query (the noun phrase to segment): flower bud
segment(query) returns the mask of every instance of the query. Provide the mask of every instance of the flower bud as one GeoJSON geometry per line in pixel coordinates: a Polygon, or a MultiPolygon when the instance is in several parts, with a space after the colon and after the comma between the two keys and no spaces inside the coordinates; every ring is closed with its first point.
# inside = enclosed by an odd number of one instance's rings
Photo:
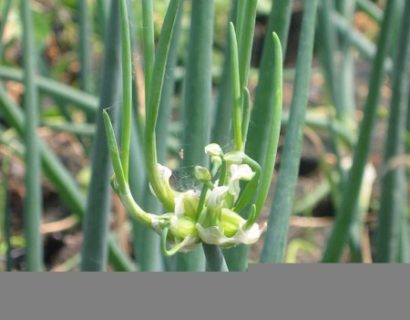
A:
{"type": "Polygon", "coordinates": [[[172,219],[170,227],[170,231],[173,236],[181,239],[185,239],[187,237],[197,237],[197,232],[196,228],[195,223],[193,220],[188,217],[175,217],[175,219],[172,219]]]}
{"type": "Polygon", "coordinates": [[[199,193],[193,190],[189,190],[185,192],[178,195],[175,199],[175,214],[180,217],[182,216],[186,216],[190,218],[195,221],[197,219],[199,199],[199,193]]]}
{"type": "Polygon", "coordinates": [[[222,149],[219,145],[215,143],[210,143],[212,144],[208,144],[205,148],[205,152],[208,156],[213,157],[219,157],[223,155],[223,153],[222,149]]]}
{"type": "Polygon", "coordinates": [[[210,181],[212,178],[211,174],[207,168],[200,166],[195,166],[194,171],[195,176],[197,180],[205,182],[210,181]]]}

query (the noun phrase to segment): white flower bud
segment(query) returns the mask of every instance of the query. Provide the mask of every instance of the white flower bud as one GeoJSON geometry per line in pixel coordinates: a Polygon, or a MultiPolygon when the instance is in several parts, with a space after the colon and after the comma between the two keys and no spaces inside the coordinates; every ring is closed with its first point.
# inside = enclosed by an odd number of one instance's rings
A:
{"type": "Polygon", "coordinates": [[[205,148],[205,153],[209,156],[213,157],[214,156],[222,156],[223,152],[221,147],[218,144],[214,143],[210,143],[212,144],[208,144],[205,148]]]}

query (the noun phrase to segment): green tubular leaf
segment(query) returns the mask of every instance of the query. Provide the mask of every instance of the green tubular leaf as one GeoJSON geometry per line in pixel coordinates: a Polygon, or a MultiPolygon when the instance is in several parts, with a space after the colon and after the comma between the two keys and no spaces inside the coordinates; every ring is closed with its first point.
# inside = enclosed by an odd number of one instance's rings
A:
{"type": "Polygon", "coordinates": [[[142,12],[143,34],[143,40],[144,62],[145,91],[145,96],[148,97],[150,93],[151,78],[154,70],[155,52],[154,26],[153,19],[153,0],[142,0],[142,12]]]}
{"type": "MultiPolygon", "coordinates": [[[[118,98],[120,78],[119,9],[119,1],[112,1],[105,43],[105,50],[103,71],[102,78],[103,80],[100,91],[100,112],[97,113],[96,121],[96,132],[93,143],[92,160],[92,168],[91,179],[88,193],[86,209],[84,219],[84,239],[81,254],[81,270],[86,271],[102,271],[106,269],[107,251],[107,243],[108,239],[111,192],[110,188],[111,168],[102,112],[106,106],[118,106],[118,98]]],[[[107,110],[114,123],[116,118],[116,108],[113,107],[107,110]]]]}
{"type": "Polygon", "coordinates": [[[237,3],[236,8],[236,16],[235,25],[237,33],[240,37],[242,34],[242,30],[244,23],[245,18],[247,13],[246,10],[246,3],[250,1],[246,0],[236,0],[237,3]]]}
{"type": "Polygon", "coordinates": [[[259,216],[267,197],[272,179],[276,157],[277,149],[279,141],[282,115],[282,100],[283,84],[282,52],[280,40],[275,32],[272,35],[272,40],[274,44],[274,60],[275,58],[273,69],[276,87],[271,90],[274,91],[274,99],[272,105],[272,119],[270,123],[268,144],[265,156],[264,165],[265,163],[264,172],[260,184],[258,187],[257,195],[255,200],[256,220],[259,216]]]}
{"type": "Polygon", "coordinates": [[[26,262],[28,271],[41,271],[43,267],[43,253],[42,238],[40,232],[40,227],[42,212],[42,204],[41,183],[41,175],[40,150],[37,132],[39,108],[38,103],[38,91],[35,82],[35,61],[33,53],[35,51],[33,39],[33,28],[30,1],[21,0],[21,15],[23,27],[24,75],[25,96],[24,99],[24,109],[26,120],[24,130],[24,143],[26,148],[25,157],[25,178],[26,194],[24,200],[24,232],[26,240],[26,262]]]}
{"type": "MultiPolygon", "coordinates": [[[[230,137],[232,112],[231,102],[230,63],[229,36],[229,24],[228,22],[226,36],[226,44],[224,50],[224,60],[221,78],[218,88],[218,93],[215,110],[213,117],[213,121],[211,133],[211,141],[220,145],[224,146],[230,143],[231,139],[230,137]]],[[[235,21],[236,12],[239,1],[233,0],[231,4],[230,16],[228,21],[235,21]]]]}
{"type": "Polygon", "coordinates": [[[394,10],[396,4],[396,0],[388,0],[378,42],[378,49],[374,60],[372,72],[370,78],[369,92],[364,109],[364,116],[360,126],[360,131],[354,154],[353,163],[348,175],[345,187],[342,194],[341,206],[339,207],[330,237],[322,259],[323,262],[337,262],[340,258],[344,247],[347,240],[351,223],[354,221],[354,214],[364,171],[367,161],[373,129],[375,121],[380,93],[380,87],[383,81],[384,69],[384,63],[388,50],[394,10]]]}
{"type": "Polygon", "coordinates": [[[91,24],[92,20],[89,16],[89,7],[86,0],[78,0],[79,38],[79,51],[80,73],[80,77],[81,89],[87,92],[92,92],[92,72],[91,53],[92,53],[90,44],[91,32],[92,28],[91,24]]]}
{"type": "Polygon", "coordinates": [[[265,39],[259,71],[259,78],[255,94],[254,106],[249,127],[248,142],[246,148],[246,153],[260,164],[263,170],[264,166],[265,154],[269,133],[269,125],[271,117],[272,108],[275,92],[271,89],[277,87],[273,72],[272,72],[275,59],[274,56],[274,44],[272,41],[272,32],[276,33],[281,41],[283,53],[286,53],[287,33],[288,35],[290,17],[292,5],[292,0],[274,0],[272,4],[272,8],[270,16],[267,34],[265,39]]]}
{"type": "Polygon", "coordinates": [[[152,84],[148,98],[146,121],[145,144],[145,156],[146,168],[151,185],[155,193],[164,206],[167,211],[172,211],[174,206],[174,200],[172,195],[168,189],[163,185],[157,169],[157,159],[156,142],[155,129],[159,110],[161,94],[164,83],[165,70],[174,29],[179,7],[181,4],[181,0],[171,0],[164,22],[159,41],[156,58],[154,65],[152,77],[152,84]]]}
{"type": "Polygon", "coordinates": [[[252,42],[254,34],[255,23],[257,3],[257,0],[248,0],[240,2],[240,7],[244,2],[243,8],[238,9],[243,12],[239,15],[242,17],[238,23],[240,23],[240,25],[237,24],[237,33],[239,41],[238,40],[239,63],[240,87],[241,88],[247,87],[249,69],[250,67],[250,61],[252,50],[252,42]]]}
{"type": "MultiPolygon", "coordinates": [[[[85,199],[80,189],[73,178],[52,151],[40,140],[40,147],[42,166],[45,176],[49,179],[68,208],[82,220],[85,213],[85,199]]],[[[23,136],[23,131],[25,119],[20,107],[15,105],[10,99],[4,89],[0,85],[0,107],[7,122],[11,126],[18,132],[19,136],[23,136]]],[[[109,240],[109,260],[111,265],[118,271],[133,271],[134,267],[132,263],[129,259],[119,248],[115,241],[114,237],[111,236],[109,240]]]]}
{"type": "Polygon", "coordinates": [[[107,139],[108,148],[110,153],[112,163],[114,170],[116,181],[118,184],[118,191],[121,193],[125,193],[127,186],[127,181],[126,181],[121,161],[120,154],[117,144],[114,130],[108,114],[104,109],[103,114],[104,125],[107,139]]]}
{"type": "Polygon", "coordinates": [[[331,99],[334,105],[339,119],[340,119],[343,112],[340,105],[341,105],[337,85],[335,56],[336,50],[336,40],[337,40],[335,27],[331,20],[331,14],[333,7],[333,3],[330,1],[321,1],[321,6],[319,7],[318,18],[318,35],[321,39],[320,46],[320,57],[324,75],[326,78],[326,82],[331,99]]]}
{"type": "MultiPolygon", "coordinates": [[[[35,77],[35,81],[40,91],[56,98],[59,98],[63,100],[74,104],[87,113],[95,113],[97,109],[98,104],[98,100],[95,96],[88,94],[82,91],[68,86],[53,80],[43,77],[37,75],[35,77]]],[[[0,78],[7,80],[22,82],[23,80],[23,75],[21,70],[4,66],[0,66],[0,78]]]]}
{"type": "Polygon", "coordinates": [[[96,10],[101,34],[103,40],[105,37],[106,23],[107,19],[108,5],[108,1],[106,0],[96,0],[96,10]]]}
{"type": "Polygon", "coordinates": [[[231,83],[232,103],[233,125],[233,133],[235,145],[235,149],[239,151],[243,150],[242,133],[242,111],[241,92],[239,68],[238,46],[234,27],[232,23],[230,23],[230,30],[229,28],[230,36],[230,47],[231,79],[231,83]]]}
{"type": "Polygon", "coordinates": [[[281,163],[269,218],[267,231],[261,257],[261,263],[267,263],[282,262],[285,250],[288,231],[289,218],[291,214],[298,173],[301,151],[304,121],[308,99],[309,82],[311,71],[311,64],[313,52],[314,36],[318,0],[308,2],[310,3],[304,6],[304,13],[298,50],[295,81],[292,101],[290,111],[289,122],[287,129],[281,163]]]}
{"type": "MultiPolygon", "coordinates": [[[[387,138],[385,146],[384,163],[384,167],[388,169],[391,159],[404,155],[404,139],[406,127],[406,117],[408,98],[409,78],[408,73],[410,70],[410,21],[408,18],[410,15],[410,2],[407,1],[403,13],[400,36],[400,44],[397,51],[393,75],[392,92],[387,138]]],[[[405,203],[402,191],[404,186],[401,175],[406,175],[402,168],[395,168],[387,171],[382,177],[381,185],[382,187],[381,194],[376,246],[376,253],[375,260],[378,262],[395,262],[399,251],[400,223],[404,223],[401,217],[405,210],[405,203]]]]}
{"type": "Polygon", "coordinates": [[[127,5],[127,0],[120,0],[121,47],[122,65],[122,98],[121,127],[121,146],[120,157],[125,179],[128,183],[129,177],[129,165],[130,149],[132,126],[132,68],[131,43],[128,14],[127,5]]]}
{"type": "MultiPolygon", "coordinates": [[[[355,86],[353,53],[351,49],[352,39],[351,34],[348,34],[344,37],[340,37],[339,46],[341,52],[341,56],[339,72],[339,94],[341,113],[339,116],[340,120],[348,126],[353,126],[355,107],[355,99],[354,86],[355,86]]],[[[356,0],[345,0],[343,3],[339,2],[340,6],[340,10],[342,14],[348,22],[350,27],[353,25],[353,21],[356,4],[356,0]]]]}

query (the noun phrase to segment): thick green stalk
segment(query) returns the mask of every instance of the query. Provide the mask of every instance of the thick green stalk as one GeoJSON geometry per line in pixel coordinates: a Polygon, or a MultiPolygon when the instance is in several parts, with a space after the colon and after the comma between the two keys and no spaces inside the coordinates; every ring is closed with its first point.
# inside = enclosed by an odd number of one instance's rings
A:
{"type": "Polygon", "coordinates": [[[373,65],[373,69],[370,78],[369,92],[364,109],[364,116],[360,126],[360,131],[358,141],[355,150],[352,167],[349,172],[345,187],[342,194],[342,205],[338,209],[336,218],[323,258],[323,262],[335,262],[339,260],[348,237],[349,231],[351,224],[354,220],[354,215],[361,186],[364,171],[367,161],[373,129],[376,118],[380,93],[380,88],[383,80],[384,70],[384,62],[388,51],[392,21],[393,12],[396,4],[396,0],[389,0],[386,7],[385,14],[378,43],[378,50],[373,65]]]}
{"type": "Polygon", "coordinates": [[[104,271],[106,267],[107,253],[107,246],[111,197],[110,181],[111,177],[111,165],[110,163],[102,113],[103,109],[110,105],[109,111],[111,118],[115,122],[119,101],[118,96],[120,77],[120,46],[119,39],[120,35],[119,28],[119,1],[112,1],[105,45],[105,52],[103,69],[102,84],[100,94],[100,112],[97,113],[97,126],[93,144],[92,161],[92,171],[87,203],[87,207],[84,222],[84,237],[81,255],[81,271],[104,271]]]}
{"type": "MultiPolygon", "coordinates": [[[[282,54],[282,60],[286,47],[292,6],[293,0],[273,0],[267,33],[265,39],[259,71],[259,77],[258,84],[256,88],[254,106],[251,116],[248,133],[247,142],[245,149],[247,154],[261,165],[263,173],[265,168],[266,151],[268,147],[271,121],[274,112],[275,92],[272,88],[278,88],[280,84],[276,83],[277,79],[274,72],[275,58],[275,45],[272,41],[272,33],[275,32],[279,38],[283,49],[282,54]]],[[[239,245],[236,247],[225,251],[225,257],[230,271],[243,271],[247,270],[248,264],[248,255],[249,247],[244,245],[239,245]]]]}
{"type": "MultiPolygon", "coordinates": [[[[72,212],[82,219],[85,213],[85,199],[80,189],[73,178],[52,151],[40,140],[40,148],[42,165],[43,171],[45,175],[53,185],[63,201],[72,212]]],[[[24,114],[20,111],[20,107],[13,103],[3,88],[0,85],[0,107],[6,120],[11,127],[15,129],[22,138],[25,121],[24,114]]],[[[132,271],[134,268],[130,260],[120,250],[112,237],[109,239],[109,257],[110,263],[117,271],[132,271]]]]}
{"type": "MultiPolygon", "coordinates": [[[[355,102],[355,88],[354,65],[353,53],[351,48],[352,42],[352,33],[348,33],[339,37],[339,49],[341,54],[340,63],[338,71],[338,79],[340,79],[337,86],[339,94],[341,111],[340,120],[349,128],[355,129],[355,113],[356,109],[355,102]]],[[[351,225],[349,244],[352,262],[362,262],[362,239],[364,218],[362,212],[368,209],[358,205],[356,209],[357,213],[353,214],[357,217],[351,225]]],[[[345,19],[349,26],[353,28],[353,21],[356,4],[356,0],[347,0],[340,2],[339,9],[341,14],[345,19]]],[[[342,175],[340,185],[340,190],[343,190],[346,175],[341,171],[342,175]]],[[[337,145],[338,141],[333,136],[334,144],[337,145]]],[[[338,160],[340,164],[340,157],[338,160]]]]}
{"type": "Polygon", "coordinates": [[[216,246],[203,243],[203,248],[206,259],[206,271],[217,272],[225,272],[229,271],[224,258],[222,251],[216,246]]]}
{"type": "Polygon", "coordinates": [[[1,13],[0,32],[0,61],[2,60],[3,50],[2,40],[7,20],[10,10],[12,1],[10,0],[5,0],[4,5],[1,9],[2,9],[1,13]]]}
{"type": "Polygon", "coordinates": [[[181,4],[181,0],[171,0],[170,4],[168,8],[159,40],[157,52],[151,79],[152,83],[147,101],[145,135],[145,157],[146,169],[150,183],[157,197],[162,203],[167,211],[172,211],[174,208],[174,200],[172,192],[161,179],[157,166],[158,161],[157,157],[156,134],[156,127],[160,104],[161,94],[163,89],[166,67],[169,56],[169,52],[177,18],[179,8],[181,4]]]}
{"type": "MultiPolygon", "coordinates": [[[[214,8],[214,0],[199,0],[197,1],[192,1],[191,22],[190,36],[186,69],[185,83],[184,110],[184,134],[183,147],[185,150],[182,166],[192,168],[196,165],[206,166],[207,162],[204,150],[209,138],[209,120],[212,101],[212,94],[211,90],[212,80],[211,69],[212,63],[211,58],[212,54],[213,36],[214,8]]],[[[204,270],[204,256],[202,248],[198,247],[194,252],[178,255],[177,262],[178,270],[185,271],[200,271],[204,270]]]]}
{"type": "Polygon", "coordinates": [[[96,0],[96,11],[100,28],[101,35],[103,40],[105,36],[106,26],[107,17],[108,7],[108,0],[96,0]]]}
{"type": "Polygon", "coordinates": [[[24,141],[26,149],[25,156],[25,184],[26,190],[24,206],[24,232],[26,240],[26,267],[28,271],[41,271],[43,267],[43,255],[42,240],[40,232],[42,209],[41,168],[39,143],[37,133],[39,108],[38,103],[38,93],[34,78],[35,70],[34,40],[32,19],[30,2],[23,0],[21,2],[21,15],[23,27],[24,81],[25,90],[24,101],[24,107],[26,120],[24,131],[24,141]]]}
{"type": "Polygon", "coordinates": [[[302,145],[304,122],[308,100],[309,84],[311,72],[311,64],[313,53],[314,35],[318,0],[309,1],[309,5],[305,5],[298,50],[295,81],[292,101],[290,111],[289,122],[287,129],[279,173],[268,223],[268,228],[265,236],[265,240],[261,256],[261,263],[281,263],[285,253],[288,230],[289,219],[291,214],[297,179],[302,145]]]}
{"type": "Polygon", "coordinates": [[[153,0],[142,0],[142,6],[143,40],[144,62],[145,90],[145,96],[148,97],[150,93],[150,89],[151,79],[153,71],[155,58],[155,45],[154,34],[153,11],[153,0]]]}
{"type": "Polygon", "coordinates": [[[405,174],[402,168],[388,169],[391,160],[404,154],[404,143],[409,82],[408,76],[410,61],[410,18],[410,2],[407,1],[403,14],[399,39],[399,44],[396,56],[393,76],[392,91],[392,95],[390,107],[387,136],[384,153],[384,165],[386,172],[382,177],[381,186],[382,186],[378,224],[376,254],[375,258],[377,262],[395,262],[398,254],[399,247],[401,216],[405,210],[404,209],[405,203],[402,199],[403,195],[401,191],[403,188],[401,176],[405,174]]]}
{"type": "Polygon", "coordinates": [[[79,51],[80,73],[80,86],[83,91],[88,92],[92,92],[92,66],[91,59],[92,54],[91,47],[91,32],[92,28],[91,23],[92,19],[90,19],[89,8],[86,0],[79,0],[78,3],[79,25],[79,51]]]}
{"type": "MultiPolygon", "coordinates": [[[[41,93],[49,94],[49,95],[71,103],[77,106],[82,110],[88,113],[95,113],[97,109],[98,103],[98,99],[94,96],[86,93],[80,90],[70,87],[69,86],[47,78],[35,74],[35,81],[40,92],[41,93]]],[[[23,72],[20,70],[15,68],[0,66],[0,78],[7,80],[22,82],[23,80],[23,72]]]]}

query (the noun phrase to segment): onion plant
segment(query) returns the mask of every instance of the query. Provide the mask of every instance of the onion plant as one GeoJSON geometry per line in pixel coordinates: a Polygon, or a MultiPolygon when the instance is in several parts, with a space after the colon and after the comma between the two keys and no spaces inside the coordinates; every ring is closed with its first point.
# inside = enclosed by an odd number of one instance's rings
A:
{"type": "MultiPolygon", "coordinates": [[[[275,32],[271,35],[275,56],[272,71],[277,79],[273,104],[276,113],[268,128],[269,136],[265,161],[268,168],[267,172],[262,172],[259,164],[245,153],[245,148],[250,117],[250,98],[245,82],[246,71],[241,73],[237,36],[237,32],[231,22],[229,29],[229,38],[232,114],[232,132],[233,148],[225,151],[216,143],[204,144],[209,126],[201,124],[207,117],[198,117],[197,112],[205,112],[209,107],[206,103],[192,115],[188,114],[187,122],[198,121],[199,133],[189,132],[193,137],[188,139],[193,143],[192,159],[198,161],[194,168],[193,176],[200,188],[178,191],[169,182],[172,174],[171,170],[157,161],[155,130],[160,104],[160,97],[164,82],[165,68],[178,11],[181,1],[175,0],[170,2],[160,37],[150,80],[146,107],[145,140],[145,166],[150,185],[154,194],[161,202],[165,210],[164,214],[158,215],[147,212],[141,208],[133,198],[129,188],[129,143],[131,135],[131,115],[121,118],[121,142],[119,147],[108,112],[103,112],[108,144],[115,174],[112,181],[112,186],[129,213],[145,225],[161,235],[161,250],[164,255],[171,256],[178,252],[194,251],[199,243],[203,243],[206,250],[208,269],[227,270],[218,248],[227,248],[241,244],[249,245],[259,240],[263,227],[256,223],[267,195],[272,175],[279,135],[282,94],[281,82],[282,74],[282,57],[280,41],[275,32]],[[250,210],[249,218],[243,218],[240,213],[244,210],[250,210]],[[204,161],[199,153],[201,149],[203,154],[208,156],[208,160],[204,161]]],[[[195,64],[190,68],[199,68],[192,75],[193,84],[188,82],[187,89],[192,85],[201,87],[201,83],[210,88],[210,78],[203,78],[210,63],[209,57],[201,60],[205,65],[195,64]]],[[[131,110],[130,106],[131,94],[123,83],[123,100],[127,102],[123,105],[122,114],[128,114],[131,110]]],[[[131,61],[123,56],[123,71],[125,75],[131,68],[131,61]]],[[[200,2],[192,7],[193,17],[196,11],[203,13],[200,2]]],[[[121,15],[123,21],[127,15],[125,0],[123,1],[121,15]]],[[[128,50],[123,38],[122,51],[128,50]]],[[[198,104],[210,101],[208,92],[208,100],[195,102],[198,104]]],[[[187,91],[188,100],[192,93],[187,91]]],[[[127,28],[126,24],[122,24],[122,29],[127,28]]],[[[197,266],[199,257],[195,257],[197,266]]],[[[188,265],[188,271],[193,267],[188,265]]],[[[207,94],[203,91],[198,94],[207,94]]],[[[191,105],[186,107],[195,108],[191,105]]]]}
{"type": "MultiPolygon", "coordinates": [[[[22,0],[15,8],[11,0],[0,3],[0,142],[5,129],[11,128],[22,143],[15,155],[23,159],[25,166],[24,239],[27,271],[40,271],[44,269],[41,227],[43,213],[41,178],[46,178],[57,192],[67,212],[82,229],[81,251],[76,253],[60,267],[64,270],[77,267],[82,271],[224,271],[247,271],[252,254],[251,245],[258,244],[260,263],[282,263],[286,256],[291,215],[316,209],[321,200],[328,196],[336,210],[329,238],[324,243],[323,262],[339,262],[346,246],[352,262],[408,262],[410,254],[406,193],[408,180],[403,164],[410,149],[406,136],[410,127],[410,35],[409,30],[410,3],[397,0],[386,0],[383,10],[370,0],[312,1],[272,0],[259,62],[253,61],[260,0],[225,0],[229,14],[223,30],[215,29],[219,0],[181,0],[153,1],[103,0],[75,2],[78,35],[77,58],[79,66],[78,85],[64,84],[41,73],[42,57],[35,50],[31,2],[22,0]],[[90,161],[90,178],[84,189],[37,132],[38,126],[72,135],[90,161]],[[313,133],[322,153],[317,155],[321,182],[301,198],[296,192],[305,132],[313,133]],[[6,19],[16,8],[21,13],[22,37],[22,69],[3,62],[6,51],[3,39],[6,19]],[[383,113],[388,113],[388,126],[381,169],[369,160],[376,123],[384,120],[383,113]],[[323,75],[325,98],[323,112],[319,117],[309,106],[310,79],[313,72],[323,75]],[[361,109],[355,85],[358,60],[372,66],[365,104],[361,109]],[[110,222],[118,205],[127,213],[126,232],[133,248],[122,247],[110,222]],[[373,252],[364,252],[363,240],[369,210],[378,213],[373,252]],[[379,31],[376,44],[356,27],[354,16],[358,11],[370,18],[379,31]],[[296,63],[283,70],[290,35],[298,40],[296,63]],[[303,11],[300,35],[290,34],[291,13],[301,3],[303,11]],[[13,99],[4,84],[11,81],[21,83],[24,88],[23,100],[13,99]],[[57,105],[64,121],[57,123],[47,117],[45,106],[51,102],[57,105]],[[378,109],[387,102],[381,96],[384,81],[392,87],[392,95],[388,108],[378,109]],[[289,108],[283,102],[285,78],[293,81],[289,108]],[[216,53],[217,32],[226,31],[224,47],[216,53]],[[94,59],[99,47],[95,41],[100,41],[103,52],[102,66],[94,59]],[[379,203],[374,201],[373,188],[381,180],[379,203]],[[154,15],[160,4],[165,8],[163,21],[154,15]],[[278,148],[280,164],[276,175],[278,148]]],[[[11,199],[2,196],[0,248],[7,248],[7,271],[12,269],[11,199]]],[[[287,261],[295,261],[297,246],[312,247],[305,240],[292,245],[287,261]]],[[[1,158],[4,175],[10,171],[10,159],[1,158]]],[[[11,184],[2,182],[2,194],[7,196],[11,184]]]]}

